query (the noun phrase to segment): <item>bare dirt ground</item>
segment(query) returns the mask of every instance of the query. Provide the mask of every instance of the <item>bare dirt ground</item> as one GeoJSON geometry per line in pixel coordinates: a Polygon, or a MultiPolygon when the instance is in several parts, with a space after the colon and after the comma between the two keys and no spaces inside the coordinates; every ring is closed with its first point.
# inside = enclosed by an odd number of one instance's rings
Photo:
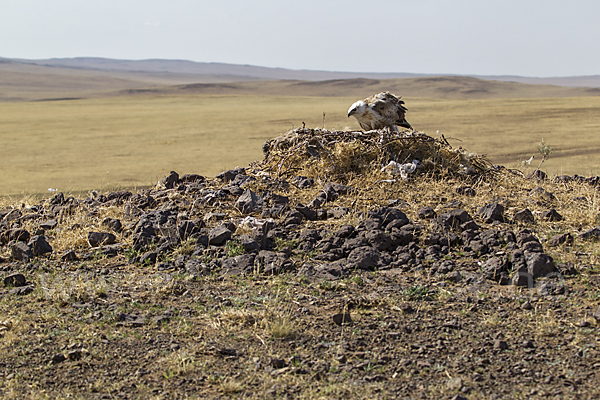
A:
{"type": "MultiPolygon", "coordinates": [[[[376,163],[368,175],[342,144],[305,154],[288,176],[275,174],[268,163],[287,153],[270,151],[264,162],[208,180],[196,175],[179,176],[172,173],[151,190],[92,194],[86,198],[67,198],[57,194],[49,199],[2,205],[0,316],[0,394],[1,398],[270,398],[593,399],[599,396],[598,312],[599,290],[597,180],[564,177],[537,181],[506,170],[480,169],[462,176],[453,169],[452,149],[437,146],[421,153],[423,165],[406,180],[387,177],[376,163]],[[337,172],[327,180],[316,175],[326,170],[337,172]]],[[[379,151],[399,150],[385,144],[379,151]]]]}

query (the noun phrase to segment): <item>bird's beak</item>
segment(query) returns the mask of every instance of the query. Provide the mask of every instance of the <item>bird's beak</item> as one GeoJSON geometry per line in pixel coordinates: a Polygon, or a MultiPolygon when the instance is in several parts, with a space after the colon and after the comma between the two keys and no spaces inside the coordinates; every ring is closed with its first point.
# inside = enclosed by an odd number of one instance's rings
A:
{"type": "Polygon", "coordinates": [[[355,115],[356,109],[357,108],[353,108],[349,110],[348,113],[348,117],[352,116],[354,113],[355,115]]]}

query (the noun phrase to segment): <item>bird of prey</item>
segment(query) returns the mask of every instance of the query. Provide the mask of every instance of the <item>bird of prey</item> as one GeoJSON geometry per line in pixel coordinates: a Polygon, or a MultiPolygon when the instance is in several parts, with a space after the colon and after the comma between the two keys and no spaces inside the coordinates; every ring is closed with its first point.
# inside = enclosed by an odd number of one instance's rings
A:
{"type": "Polygon", "coordinates": [[[390,131],[398,132],[397,126],[413,130],[412,126],[406,121],[405,114],[407,110],[404,106],[404,101],[390,92],[382,92],[377,94],[356,102],[348,109],[348,117],[354,116],[363,130],[377,130],[386,128],[390,131]]]}

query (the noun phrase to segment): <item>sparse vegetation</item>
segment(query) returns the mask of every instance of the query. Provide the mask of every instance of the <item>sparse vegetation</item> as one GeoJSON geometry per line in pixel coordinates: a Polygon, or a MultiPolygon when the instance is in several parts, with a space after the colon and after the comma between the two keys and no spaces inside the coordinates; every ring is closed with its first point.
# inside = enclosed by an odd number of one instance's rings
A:
{"type": "MultiPolygon", "coordinates": [[[[5,398],[324,398],[368,399],[405,397],[444,398],[597,398],[600,394],[596,381],[600,355],[597,344],[600,259],[597,240],[580,235],[596,226],[600,212],[597,189],[593,182],[528,180],[506,169],[463,175],[442,168],[416,174],[406,181],[381,180],[379,158],[370,161],[363,174],[346,173],[354,160],[340,142],[332,158],[345,184],[354,189],[318,206],[327,209],[347,207],[349,214],[288,224],[276,217],[277,235],[265,237],[248,227],[243,233],[258,240],[243,247],[237,230],[226,243],[205,246],[211,230],[223,221],[204,217],[221,211],[227,223],[236,226],[244,216],[233,206],[235,189],[223,190],[228,183],[210,179],[198,186],[186,183],[172,190],[134,191],[133,199],[109,206],[96,200],[111,193],[101,190],[86,202],[87,193],[56,211],[57,226],[44,230],[41,226],[55,209],[48,197],[0,198],[1,234],[19,227],[46,237],[54,252],[17,262],[13,253],[15,241],[1,240],[0,279],[20,272],[30,284],[26,294],[13,278],[0,287],[0,397],[5,398]],[[560,273],[538,279],[533,287],[512,285],[486,272],[490,265],[519,265],[511,258],[541,249],[516,243],[511,233],[538,243],[560,273]],[[121,248],[110,254],[106,246],[91,249],[86,236],[108,216],[122,219],[124,230],[115,235],[121,248]],[[371,212],[387,206],[403,212],[409,220],[382,231],[377,243],[366,226],[371,212]],[[174,225],[161,229],[144,248],[134,235],[141,213],[160,213],[174,225]],[[440,228],[440,219],[418,216],[426,205],[439,215],[460,207],[475,219],[477,226],[440,228]],[[200,221],[191,238],[168,247],[180,220],[200,221]],[[493,200],[504,207],[504,219],[486,222],[478,210],[493,200]],[[515,215],[527,207],[535,221],[514,223],[515,215]],[[369,248],[368,257],[348,262],[354,249],[369,248]],[[571,240],[554,247],[549,244],[559,234],[571,234],[571,240]],[[156,261],[134,261],[166,247],[156,261]],[[563,218],[551,220],[541,216],[552,207],[563,218]],[[62,259],[67,250],[74,250],[79,260],[62,259]],[[137,207],[151,194],[156,204],[137,207]],[[206,194],[220,193],[215,202],[206,201],[206,194]],[[480,235],[476,243],[464,243],[471,234],[480,235]],[[473,190],[467,195],[456,189],[467,185],[473,190]],[[21,215],[7,221],[11,211],[21,215]]],[[[172,161],[184,150],[194,152],[189,140],[224,129],[240,130],[243,135],[265,134],[265,114],[258,111],[276,101],[285,112],[285,123],[311,113],[319,118],[327,112],[327,125],[345,121],[322,104],[337,110],[350,99],[239,97],[196,98],[192,96],[83,101],[70,103],[1,105],[19,119],[27,109],[52,132],[91,132],[82,121],[86,115],[104,132],[142,134],[141,120],[156,124],[139,152],[172,161]],[[228,106],[254,102],[243,122],[227,119],[208,103],[216,98],[228,106]],[[74,112],[79,122],[71,126],[60,125],[60,113],[74,112]],[[193,114],[201,104],[216,117],[193,114]],[[206,116],[206,126],[197,128],[193,122],[206,116]]],[[[555,107],[566,106],[588,123],[596,120],[587,112],[600,106],[597,98],[489,101],[412,99],[409,110],[420,109],[410,121],[417,126],[437,123],[444,116],[449,142],[456,131],[479,136],[473,143],[495,149],[505,140],[521,143],[524,124],[547,123],[529,115],[536,109],[541,117],[555,107]],[[523,125],[518,130],[503,123],[507,112],[523,125]],[[478,112],[488,121],[474,123],[478,112]]],[[[244,186],[258,193],[288,197],[290,206],[309,203],[324,191],[324,180],[304,189],[255,171],[255,180],[244,186]]],[[[200,157],[196,152],[192,160],[162,168],[158,159],[154,166],[163,172],[192,164],[200,157]]],[[[134,174],[135,156],[123,164],[123,170],[134,174]]],[[[590,143],[591,127],[582,130],[582,143],[590,143]]],[[[130,149],[129,137],[111,151],[130,149]]],[[[21,128],[30,134],[38,129],[33,124],[21,128]]],[[[544,139],[541,154],[552,153],[544,139]]],[[[53,144],[64,147],[66,136],[53,144]]],[[[220,136],[220,143],[238,142],[220,136]]],[[[250,214],[261,220],[261,209],[250,214]]],[[[550,137],[562,150],[565,144],[550,137]]],[[[207,173],[197,165],[192,171],[207,173]]],[[[9,125],[18,131],[16,119],[9,125]]]]}

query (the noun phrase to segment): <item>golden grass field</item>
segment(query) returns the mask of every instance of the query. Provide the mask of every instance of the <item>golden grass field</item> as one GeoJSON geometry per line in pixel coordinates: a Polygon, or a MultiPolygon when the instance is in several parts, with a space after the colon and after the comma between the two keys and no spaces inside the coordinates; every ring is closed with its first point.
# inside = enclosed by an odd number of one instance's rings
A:
{"type": "MultiPolygon", "coordinates": [[[[0,137],[2,145],[0,195],[15,195],[47,192],[50,187],[66,192],[94,189],[149,186],[173,169],[181,174],[192,173],[213,176],[222,171],[261,159],[263,142],[305,122],[308,127],[322,127],[325,112],[325,127],[329,129],[359,129],[356,121],[345,116],[349,105],[360,97],[310,97],[306,96],[182,94],[127,96],[61,101],[0,103],[0,137]]],[[[578,174],[587,176],[600,174],[600,161],[597,156],[600,146],[600,97],[495,99],[447,99],[404,97],[409,111],[406,117],[415,128],[432,136],[439,130],[454,147],[461,146],[472,152],[487,154],[492,161],[512,168],[521,167],[517,160],[537,156],[530,169],[538,165],[537,145],[543,138],[553,149],[550,159],[541,168],[550,174],[578,174]]]]}

